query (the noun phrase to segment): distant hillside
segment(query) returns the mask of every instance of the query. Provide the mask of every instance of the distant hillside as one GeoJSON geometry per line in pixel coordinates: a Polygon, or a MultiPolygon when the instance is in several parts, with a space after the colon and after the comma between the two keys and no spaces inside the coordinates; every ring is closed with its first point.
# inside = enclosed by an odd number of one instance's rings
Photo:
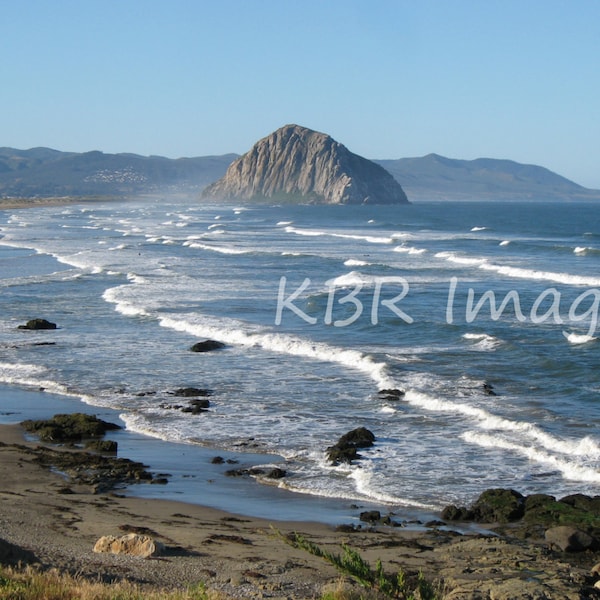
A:
{"type": "Polygon", "coordinates": [[[46,148],[35,148],[28,150],[18,150],[11,148],[0,148],[0,197],[99,196],[119,196],[168,192],[199,195],[203,188],[224,174],[229,164],[236,158],[236,154],[190,158],[171,159],[157,156],[146,157],[133,154],[107,154],[97,151],[82,153],[62,152],[46,148]]]}
{"type": "MultiPolygon", "coordinates": [[[[230,164],[239,157],[235,154],[173,159],[157,156],[146,157],[134,154],[107,154],[96,151],[83,153],[63,152],[47,148],[35,148],[27,150],[0,147],[0,197],[18,197],[22,198],[76,196],[124,196],[167,193],[182,194],[200,198],[202,190],[225,174],[230,164]]],[[[457,160],[431,154],[423,157],[373,161],[387,170],[400,184],[410,200],[600,200],[600,191],[587,189],[542,167],[495,159],[457,160]]]]}
{"type": "Polygon", "coordinates": [[[203,197],[218,200],[294,202],[319,204],[408,204],[405,193],[391,174],[379,165],[351,152],[343,145],[326,134],[293,124],[280,128],[258,142],[246,153],[231,164],[224,176],[204,190],[203,197]]]}
{"type": "Polygon", "coordinates": [[[389,171],[402,186],[410,200],[578,200],[593,199],[600,200],[600,191],[585,188],[543,167],[523,164],[508,160],[480,158],[473,160],[450,159],[436,154],[430,154],[423,157],[375,161],[389,171]]]}

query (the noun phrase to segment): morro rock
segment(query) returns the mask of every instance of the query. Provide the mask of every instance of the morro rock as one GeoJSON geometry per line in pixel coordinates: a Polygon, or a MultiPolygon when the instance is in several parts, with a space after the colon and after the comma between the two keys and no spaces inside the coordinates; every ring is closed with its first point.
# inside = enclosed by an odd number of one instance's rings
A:
{"type": "Polygon", "coordinates": [[[297,125],[286,125],[256,143],[251,150],[234,161],[222,178],[208,186],[203,192],[203,198],[221,200],[291,202],[303,202],[323,204],[407,204],[408,200],[399,183],[382,167],[373,162],[355,154],[329,136],[297,125]]]}

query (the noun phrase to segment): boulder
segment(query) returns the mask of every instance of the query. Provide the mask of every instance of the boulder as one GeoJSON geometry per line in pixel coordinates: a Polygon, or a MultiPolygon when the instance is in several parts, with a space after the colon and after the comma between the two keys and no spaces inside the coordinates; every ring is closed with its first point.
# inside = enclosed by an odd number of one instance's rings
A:
{"type": "Polygon", "coordinates": [[[63,442],[66,441],[78,441],[85,437],[98,437],[103,435],[109,429],[120,427],[107,423],[91,415],[80,413],[75,413],[71,414],[58,414],[49,419],[41,420],[27,420],[20,423],[26,431],[36,434],[43,441],[63,442]]]}
{"type": "Polygon", "coordinates": [[[441,518],[447,521],[465,521],[472,520],[473,516],[472,512],[465,507],[458,507],[455,505],[447,505],[443,510],[441,514],[441,518]]]}
{"type": "Polygon", "coordinates": [[[85,449],[90,450],[97,452],[108,454],[116,454],[118,450],[118,443],[114,441],[106,440],[91,440],[85,443],[85,449]]]}
{"type": "Polygon", "coordinates": [[[402,399],[405,395],[405,391],[399,389],[393,388],[383,389],[378,391],[378,395],[384,400],[389,401],[397,401],[402,399]]]}
{"type": "Polygon", "coordinates": [[[25,325],[21,325],[18,327],[19,329],[34,330],[53,330],[58,328],[56,324],[41,318],[37,318],[28,321],[25,325]]]}
{"type": "Polygon", "coordinates": [[[203,397],[213,395],[211,390],[192,387],[186,387],[184,388],[180,388],[174,391],[173,395],[180,397],[203,397]]]}
{"type": "Polygon", "coordinates": [[[498,488],[500,489],[489,489],[483,492],[471,508],[474,520],[481,523],[506,523],[516,521],[522,518],[524,514],[525,501],[525,497],[515,490],[498,488]]]}
{"type": "Polygon", "coordinates": [[[244,477],[248,476],[259,477],[267,479],[280,479],[286,476],[287,472],[283,469],[275,466],[274,467],[268,466],[270,467],[257,467],[234,469],[229,470],[225,472],[225,475],[231,477],[244,477]]]}
{"type": "Polygon", "coordinates": [[[92,415],[81,413],[73,413],[71,414],[57,414],[50,419],[42,420],[26,420],[21,423],[22,427],[28,432],[33,433],[39,437],[41,441],[59,443],[80,441],[84,439],[101,437],[108,431],[122,429],[119,425],[104,421],[92,415]]]}
{"type": "Polygon", "coordinates": [[[342,463],[351,463],[353,460],[361,458],[356,448],[364,448],[372,446],[375,440],[374,434],[369,430],[363,427],[360,427],[349,432],[340,437],[337,443],[327,449],[327,456],[329,461],[336,465],[342,463]]]}
{"type": "Polygon", "coordinates": [[[164,545],[147,535],[143,535],[131,533],[118,538],[114,536],[104,536],[99,539],[94,546],[93,551],[96,553],[102,553],[123,554],[145,558],[161,555],[164,551],[164,545]]]}
{"type": "Polygon", "coordinates": [[[208,352],[217,350],[225,348],[227,346],[223,343],[215,340],[204,340],[193,345],[190,349],[193,352],[208,352]]]}
{"type": "Polygon", "coordinates": [[[587,550],[592,550],[598,547],[598,541],[590,535],[574,527],[573,526],[561,526],[553,527],[545,531],[545,540],[552,546],[557,547],[564,552],[581,552],[587,550]]]}
{"type": "Polygon", "coordinates": [[[495,396],[497,395],[492,384],[487,383],[489,382],[484,382],[483,386],[483,390],[485,394],[491,396],[495,396]]]}
{"type": "Polygon", "coordinates": [[[381,520],[381,515],[380,511],[376,510],[372,510],[366,511],[360,513],[359,517],[360,521],[366,522],[373,523],[377,522],[381,520]]]}

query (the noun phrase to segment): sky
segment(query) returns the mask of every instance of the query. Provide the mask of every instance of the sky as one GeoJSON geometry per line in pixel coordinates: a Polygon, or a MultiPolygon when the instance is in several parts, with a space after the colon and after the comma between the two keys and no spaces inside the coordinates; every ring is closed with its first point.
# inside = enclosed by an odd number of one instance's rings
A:
{"type": "Polygon", "coordinates": [[[352,151],[371,159],[392,159],[437,153],[454,159],[503,158],[544,166],[587,187],[600,188],[600,0],[0,0],[0,145],[22,149],[44,146],[66,151],[126,152],[173,157],[245,153],[255,142],[285,124],[294,123],[329,134],[352,151]]]}

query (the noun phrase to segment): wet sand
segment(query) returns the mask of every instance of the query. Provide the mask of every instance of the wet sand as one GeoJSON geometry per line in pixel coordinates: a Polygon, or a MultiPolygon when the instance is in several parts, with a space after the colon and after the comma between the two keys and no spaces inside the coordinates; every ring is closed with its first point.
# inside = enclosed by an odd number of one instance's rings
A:
{"type": "Polygon", "coordinates": [[[138,498],[115,492],[95,494],[90,486],[72,484],[59,474],[41,466],[35,459],[35,452],[43,446],[34,441],[25,441],[20,425],[1,425],[0,433],[0,538],[32,552],[41,565],[106,581],[124,579],[153,586],[176,588],[201,582],[234,598],[320,598],[324,590],[358,586],[325,561],[285,542],[281,537],[296,531],[326,551],[340,553],[342,544],[348,544],[373,565],[380,558],[386,571],[394,573],[401,569],[411,577],[422,571],[438,591],[439,598],[569,598],[594,597],[588,572],[599,556],[591,553],[575,557],[552,551],[539,541],[522,541],[490,535],[465,535],[431,526],[412,531],[401,527],[363,527],[341,530],[328,524],[263,519],[228,513],[217,509],[168,500],[138,498]],[[131,531],[146,532],[166,545],[164,556],[147,559],[92,552],[96,540],[103,535],[119,536],[131,531]]]}

